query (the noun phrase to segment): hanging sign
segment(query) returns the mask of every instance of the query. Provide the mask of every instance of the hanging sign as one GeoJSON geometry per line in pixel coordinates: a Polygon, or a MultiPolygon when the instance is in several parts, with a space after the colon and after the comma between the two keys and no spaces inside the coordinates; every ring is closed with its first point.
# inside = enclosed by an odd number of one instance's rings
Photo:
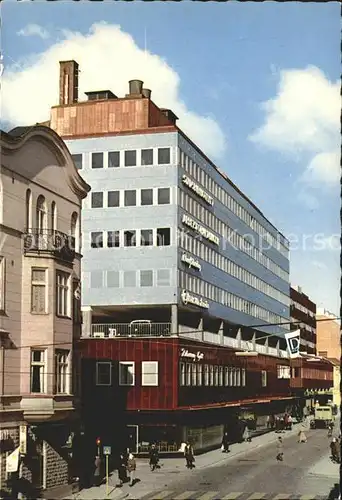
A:
{"type": "Polygon", "coordinates": [[[20,454],[26,455],[27,451],[27,426],[25,425],[20,425],[19,430],[19,442],[20,454]]]}
{"type": "Polygon", "coordinates": [[[20,447],[17,447],[6,459],[6,472],[9,473],[17,472],[18,471],[19,463],[20,447]]]}

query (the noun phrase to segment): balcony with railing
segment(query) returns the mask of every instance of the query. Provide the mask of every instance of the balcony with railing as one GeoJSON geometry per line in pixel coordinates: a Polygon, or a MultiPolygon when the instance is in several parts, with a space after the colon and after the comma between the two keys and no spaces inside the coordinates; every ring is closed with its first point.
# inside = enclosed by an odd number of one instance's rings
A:
{"type": "Polygon", "coordinates": [[[28,256],[37,256],[49,254],[57,258],[68,261],[73,261],[75,257],[75,238],[60,231],[47,229],[26,229],[24,232],[24,254],[28,256]]]}
{"type": "Polygon", "coordinates": [[[142,320],[138,321],[133,321],[130,323],[104,323],[92,324],[90,338],[106,338],[129,337],[135,338],[138,337],[160,337],[171,336],[171,323],[154,323],[150,321],[145,321],[142,320]]]}

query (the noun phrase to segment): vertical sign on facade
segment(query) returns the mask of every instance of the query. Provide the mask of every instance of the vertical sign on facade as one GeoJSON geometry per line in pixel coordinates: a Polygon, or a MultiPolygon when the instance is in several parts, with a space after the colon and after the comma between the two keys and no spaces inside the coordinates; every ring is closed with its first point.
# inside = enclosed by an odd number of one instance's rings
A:
{"type": "Polygon", "coordinates": [[[19,432],[19,442],[20,454],[25,455],[26,455],[27,451],[27,426],[25,425],[20,425],[19,432]]]}

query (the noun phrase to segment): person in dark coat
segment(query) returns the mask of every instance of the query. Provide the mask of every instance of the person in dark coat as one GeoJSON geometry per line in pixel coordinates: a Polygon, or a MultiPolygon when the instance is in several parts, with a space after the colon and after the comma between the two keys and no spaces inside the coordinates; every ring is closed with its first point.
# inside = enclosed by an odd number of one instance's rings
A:
{"type": "Polygon", "coordinates": [[[337,462],[337,453],[336,438],[333,438],[330,444],[331,453],[331,457],[334,462],[337,462]]]}
{"type": "Polygon", "coordinates": [[[157,448],[155,444],[152,444],[152,445],[149,452],[149,463],[151,471],[154,471],[157,467],[158,469],[159,457],[159,453],[157,448]]]}
{"type": "Polygon", "coordinates": [[[97,455],[95,459],[94,466],[95,467],[94,472],[94,480],[93,482],[94,486],[99,486],[101,483],[101,458],[97,455]]]}
{"type": "Polygon", "coordinates": [[[277,445],[277,454],[276,459],[279,461],[283,461],[283,444],[282,437],[279,436],[278,438],[277,445]]]}
{"type": "Polygon", "coordinates": [[[130,484],[131,488],[134,484],[135,482],[136,464],[136,461],[134,455],[131,453],[129,453],[127,461],[127,464],[126,468],[128,476],[130,480],[130,484]]]}
{"type": "Polygon", "coordinates": [[[127,478],[127,470],[126,468],[127,464],[127,460],[126,453],[123,453],[119,455],[118,472],[119,487],[122,487],[123,483],[126,482],[127,478]]]}
{"type": "Polygon", "coordinates": [[[184,453],[185,458],[186,462],[186,467],[189,469],[191,469],[195,467],[194,462],[195,462],[194,453],[192,445],[188,442],[187,442],[184,453]]]}
{"type": "Polygon", "coordinates": [[[223,436],[222,443],[222,452],[227,453],[230,451],[229,448],[229,441],[228,434],[226,431],[223,436]]]}

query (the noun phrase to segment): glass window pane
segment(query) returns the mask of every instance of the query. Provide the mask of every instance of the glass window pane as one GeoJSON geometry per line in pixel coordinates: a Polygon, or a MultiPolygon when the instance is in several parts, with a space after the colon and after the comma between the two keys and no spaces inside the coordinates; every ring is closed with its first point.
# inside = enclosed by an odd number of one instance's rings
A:
{"type": "Polygon", "coordinates": [[[120,245],[120,235],[119,231],[108,231],[107,234],[107,247],[112,248],[118,248],[120,245]]]}
{"type": "Polygon", "coordinates": [[[71,156],[74,162],[75,166],[78,170],[81,170],[82,168],[82,163],[83,157],[82,159],[82,154],[75,154],[71,156]]]}
{"type": "Polygon", "coordinates": [[[108,152],[108,168],[115,168],[120,167],[120,152],[118,151],[108,152]]]}
{"type": "Polygon", "coordinates": [[[129,246],[127,247],[136,246],[136,231],[134,230],[129,231],[129,230],[124,232],[124,246],[129,246]]]}
{"type": "Polygon", "coordinates": [[[170,164],[170,148],[159,148],[158,151],[158,164],[170,164]]]}
{"type": "Polygon", "coordinates": [[[141,230],[141,246],[152,246],[153,244],[153,230],[151,229],[147,229],[145,230],[141,230]]]}
{"type": "Polygon", "coordinates": [[[157,272],[157,286],[170,286],[170,269],[158,269],[157,272]]]}
{"type": "Polygon", "coordinates": [[[92,232],[91,235],[91,248],[103,248],[103,233],[101,232],[92,232]]]}
{"type": "Polygon", "coordinates": [[[92,271],[90,274],[90,287],[93,288],[102,288],[103,284],[103,275],[102,271],[92,271]]]}
{"type": "Polygon", "coordinates": [[[92,168],[103,168],[103,154],[102,152],[100,153],[92,153],[92,168]]]}
{"type": "Polygon", "coordinates": [[[108,194],[108,207],[119,207],[120,205],[120,191],[109,191],[108,194]]]}
{"type": "Polygon", "coordinates": [[[124,283],[124,287],[135,287],[136,285],[136,272],[134,271],[124,271],[123,277],[124,277],[123,281],[124,283]]]}
{"type": "Polygon", "coordinates": [[[151,270],[141,270],[140,273],[140,286],[143,287],[152,287],[153,285],[153,271],[151,270]]]}
{"type": "Polygon", "coordinates": [[[136,191],[134,190],[128,190],[124,192],[124,205],[127,206],[136,206],[136,191]]]}
{"type": "Polygon", "coordinates": [[[103,206],[103,193],[101,192],[92,192],[91,201],[91,207],[94,208],[102,208],[103,206]]]}
{"type": "Polygon", "coordinates": [[[169,246],[170,244],[170,228],[158,228],[157,231],[157,246],[169,246]]]}
{"type": "Polygon", "coordinates": [[[152,165],[153,163],[153,149],[145,149],[141,150],[141,165],[152,165]]]}
{"type": "Polygon", "coordinates": [[[141,205],[152,205],[153,203],[153,189],[142,189],[141,192],[141,205]]]}
{"type": "Polygon", "coordinates": [[[130,151],[125,151],[125,166],[136,166],[136,150],[128,150],[130,151]]]}
{"type": "Polygon", "coordinates": [[[116,288],[120,286],[120,275],[119,271],[107,271],[107,287],[112,287],[116,288]]]}
{"type": "Polygon", "coordinates": [[[170,202],[170,188],[159,188],[158,191],[158,204],[169,204],[170,202]]]}

